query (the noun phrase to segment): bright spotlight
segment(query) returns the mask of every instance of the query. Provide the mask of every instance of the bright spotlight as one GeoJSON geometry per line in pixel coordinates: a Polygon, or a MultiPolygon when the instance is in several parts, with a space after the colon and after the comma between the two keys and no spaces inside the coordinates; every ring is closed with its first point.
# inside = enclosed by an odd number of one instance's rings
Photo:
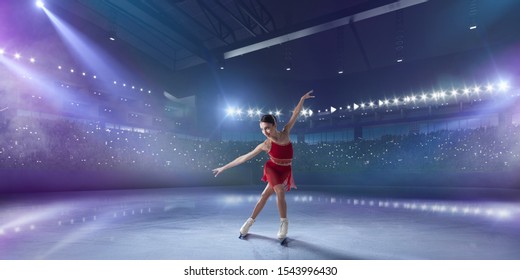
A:
{"type": "Polygon", "coordinates": [[[509,84],[507,82],[503,81],[501,81],[498,86],[501,91],[507,91],[509,88],[509,84]]]}
{"type": "Polygon", "coordinates": [[[39,8],[44,8],[44,4],[45,5],[43,1],[36,1],[36,6],[39,8]]]}
{"type": "Polygon", "coordinates": [[[30,58],[30,62],[33,63],[35,63],[35,58],[30,58]]]}
{"type": "Polygon", "coordinates": [[[278,109],[275,113],[276,116],[280,116],[281,113],[278,109]]]}
{"type": "Polygon", "coordinates": [[[15,59],[20,59],[21,57],[22,56],[18,53],[17,52],[14,56],[15,59]]]}
{"type": "Polygon", "coordinates": [[[228,107],[226,111],[227,113],[227,115],[233,115],[235,111],[234,108],[230,107],[228,107]]]}
{"type": "Polygon", "coordinates": [[[4,49],[0,49],[0,55],[2,55],[6,52],[5,51],[4,49]]]}

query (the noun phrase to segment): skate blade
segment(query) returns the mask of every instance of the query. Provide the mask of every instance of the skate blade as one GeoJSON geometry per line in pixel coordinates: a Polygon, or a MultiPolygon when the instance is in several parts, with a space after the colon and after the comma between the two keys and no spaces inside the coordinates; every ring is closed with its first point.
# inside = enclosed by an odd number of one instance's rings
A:
{"type": "Polygon", "coordinates": [[[242,235],[244,234],[240,234],[238,238],[244,240],[246,239],[247,235],[248,234],[242,235]]]}
{"type": "Polygon", "coordinates": [[[289,245],[288,244],[288,238],[286,237],[287,238],[279,239],[279,241],[280,245],[285,246],[289,245]]]}

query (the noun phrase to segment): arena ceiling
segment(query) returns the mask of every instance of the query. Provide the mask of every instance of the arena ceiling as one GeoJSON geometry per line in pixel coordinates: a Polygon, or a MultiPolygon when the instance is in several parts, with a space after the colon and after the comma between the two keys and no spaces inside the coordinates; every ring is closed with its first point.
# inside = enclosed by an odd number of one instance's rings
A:
{"type": "Polygon", "coordinates": [[[340,1],[334,0],[304,1],[252,0],[99,0],[78,0],[66,1],[48,0],[48,5],[53,5],[72,15],[85,21],[106,34],[105,39],[113,37],[125,47],[134,48],[170,70],[178,71],[204,63],[218,64],[223,60],[253,59],[250,63],[256,67],[284,67],[290,65],[304,69],[305,78],[314,79],[336,74],[339,67],[346,73],[362,71],[406,61],[419,60],[482,47],[483,43],[490,44],[519,40],[520,34],[518,16],[520,12],[520,2],[513,0],[375,0],[371,1],[361,0],[340,1]]]}
{"type": "MultiPolygon", "coordinates": [[[[492,52],[495,46],[518,46],[520,42],[520,30],[519,26],[520,2],[516,0],[358,0],[341,1],[335,0],[303,1],[254,0],[44,0],[46,7],[88,37],[140,77],[167,89],[167,83],[175,83],[176,96],[193,96],[193,84],[199,82],[197,75],[209,77],[208,72],[201,74],[200,67],[216,69],[225,64],[227,73],[236,78],[245,73],[258,76],[261,82],[266,77],[284,77],[287,67],[291,67],[291,79],[305,81],[337,79],[340,69],[343,75],[369,73],[373,70],[385,69],[477,50],[492,52]]],[[[56,31],[43,13],[39,13],[32,0],[8,0],[0,2],[0,41],[9,47],[38,49],[44,51],[58,49],[52,42],[46,46],[29,43],[45,40],[50,42],[56,31]]]]}

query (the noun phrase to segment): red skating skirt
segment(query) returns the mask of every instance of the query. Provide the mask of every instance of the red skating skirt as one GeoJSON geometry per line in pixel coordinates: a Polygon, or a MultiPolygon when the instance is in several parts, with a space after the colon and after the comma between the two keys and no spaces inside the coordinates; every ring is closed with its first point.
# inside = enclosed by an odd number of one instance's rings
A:
{"type": "Polygon", "coordinates": [[[292,173],[292,169],[291,165],[281,165],[277,164],[270,160],[268,160],[264,166],[264,174],[261,181],[267,182],[273,187],[277,185],[282,184],[287,187],[287,191],[290,191],[291,188],[296,188],[293,178],[292,173]]]}

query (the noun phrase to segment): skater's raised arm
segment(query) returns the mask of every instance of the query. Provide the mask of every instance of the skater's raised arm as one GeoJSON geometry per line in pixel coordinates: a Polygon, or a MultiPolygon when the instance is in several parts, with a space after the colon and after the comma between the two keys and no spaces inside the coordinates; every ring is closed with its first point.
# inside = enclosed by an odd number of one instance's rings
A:
{"type": "Polygon", "coordinates": [[[299,102],[295,108],[291,117],[287,124],[284,126],[283,131],[287,133],[289,133],[292,128],[294,125],[302,109],[304,101],[307,99],[315,97],[311,95],[313,92],[313,90],[311,90],[302,96],[299,102]]]}
{"type": "Polygon", "coordinates": [[[221,167],[216,168],[212,170],[216,177],[222,172],[227,169],[231,168],[246,162],[251,159],[255,157],[257,155],[262,151],[266,151],[265,140],[264,142],[260,144],[254,149],[248,153],[240,156],[235,159],[227,164],[221,167]]]}

